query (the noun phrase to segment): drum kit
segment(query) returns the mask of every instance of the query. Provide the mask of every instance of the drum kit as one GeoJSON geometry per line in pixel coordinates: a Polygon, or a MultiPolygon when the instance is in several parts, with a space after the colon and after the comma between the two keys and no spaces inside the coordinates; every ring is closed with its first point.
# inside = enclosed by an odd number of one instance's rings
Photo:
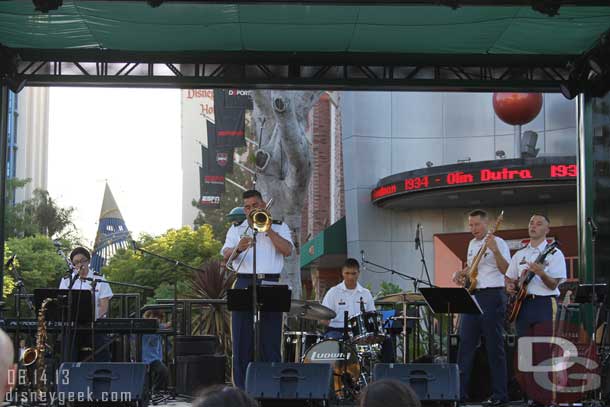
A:
{"type": "MultiPolygon", "coordinates": [[[[315,301],[293,300],[288,316],[297,318],[300,324],[301,329],[297,331],[285,331],[283,338],[283,358],[285,362],[300,363],[330,363],[333,369],[334,379],[333,387],[337,397],[346,400],[355,399],[357,394],[372,378],[373,369],[375,364],[381,361],[381,351],[382,345],[388,338],[381,313],[376,311],[363,312],[350,317],[347,322],[347,331],[339,338],[328,338],[317,332],[308,332],[303,330],[303,321],[308,320],[316,321],[325,320],[330,320],[336,317],[336,313],[332,310],[315,301]]],[[[402,333],[406,335],[407,320],[420,319],[417,317],[407,316],[406,303],[420,300],[421,295],[413,293],[398,293],[379,298],[376,304],[395,305],[399,304],[403,306],[403,312],[398,316],[391,317],[390,320],[402,320],[402,333]]]]}

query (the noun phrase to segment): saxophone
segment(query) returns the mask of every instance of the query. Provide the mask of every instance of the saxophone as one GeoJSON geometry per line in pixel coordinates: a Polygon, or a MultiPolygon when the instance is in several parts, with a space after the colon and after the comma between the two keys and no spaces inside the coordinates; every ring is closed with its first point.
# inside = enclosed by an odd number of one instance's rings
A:
{"type": "Polygon", "coordinates": [[[30,366],[36,363],[34,381],[35,385],[39,394],[46,392],[46,378],[44,377],[45,371],[45,355],[47,347],[47,338],[46,321],[45,316],[48,305],[57,300],[54,298],[46,298],[42,303],[38,313],[38,327],[35,347],[26,348],[22,357],[22,362],[24,366],[30,366]]]}

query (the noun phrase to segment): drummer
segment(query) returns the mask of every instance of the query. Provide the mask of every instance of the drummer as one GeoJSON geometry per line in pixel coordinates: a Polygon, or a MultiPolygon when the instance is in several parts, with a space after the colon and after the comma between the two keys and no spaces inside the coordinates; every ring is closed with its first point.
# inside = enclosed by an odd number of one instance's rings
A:
{"type": "Polygon", "coordinates": [[[370,291],[362,286],[358,283],[359,273],[359,262],[353,258],[347,258],[342,267],[342,273],[343,281],[339,284],[329,289],[324,298],[322,304],[336,312],[336,317],[331,320],[325,320],[319,321],[328,328],[326,328],[325,337],[328,339],[338,339],[343,337],[344,333],[344,315],[346,310],[348,313],[348,318],[361,313],[369,311],[375,311],[375,306],[373,298],[370,291]]]}

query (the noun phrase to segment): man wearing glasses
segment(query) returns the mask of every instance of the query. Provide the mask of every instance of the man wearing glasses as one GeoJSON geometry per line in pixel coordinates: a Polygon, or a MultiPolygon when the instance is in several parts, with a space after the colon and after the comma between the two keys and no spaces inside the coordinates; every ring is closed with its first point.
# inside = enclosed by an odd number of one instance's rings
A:
{"type": "MultiPolygon", "coordinates": [[[[71,278],[66,277],[62,278],[59,289],[69,289],[71,281],[75,281],[72,287],[73,290],[84,290],[91,291],[91,279],[101,280],[102,276],[95,275],[89,267],[89,263],[91,258],[88,250],[83,247],[77,247],[70,253],[70,259],[77,272],[72,273],[71,278]],[[78,279],[76,275],[78,272],[78,279]]],[[[110,298],[114,295],[108,283],[97,283],[95,289],[96,319],[107,317],[110,298]]],[[[77,333],[76,340],[72,347],[71,361],[80,360],[79,355],[80,351],[86,359],[90,354],[91,348],[91,340],[89,334],[77,333]]],[[[105,334],[95,334],[95,343],[96,349],[94,362],[111,362],[111,357],[109,348],[107,345],[108,339],[105,334]]]]}

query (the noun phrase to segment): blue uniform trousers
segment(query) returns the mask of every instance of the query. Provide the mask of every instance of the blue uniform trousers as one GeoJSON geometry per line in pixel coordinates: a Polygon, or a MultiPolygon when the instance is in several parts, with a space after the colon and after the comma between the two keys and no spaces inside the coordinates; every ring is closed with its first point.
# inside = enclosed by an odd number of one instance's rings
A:
{"type": "MultiPolygon", "coordinates": [[[[233,379],[235,386],[245,390],[245,377],[248,364],[253,360],[254,350],[253,325],[252,311],[232,311],[232,336],[233,340],[232,344],[233,354],[233,379]]],[[[260,340],[259,361],[266,362],[281,362],[281,342],[282,312],[261,312],[259,336],[260,340]]],[[[252,280],[250,275],[238,275],[234,288],[246,288],[251,285],[252,280]]],[[[271,280],[277,282],[277,278],[271,280]]],[[[262,282],[259,279],[258,284],[262,282]]]]}
{"type": "MultiPolygon", "coordinates": [[[[542,330],[549,330],[552,326],[551,322],[554,321],[557,310],[556,298],[553,296],[539,296],[531,297],[525,297],[515,323],[518,337],[535,334],[534,330],[536,325],[544,322],[548,324],[543,324],[542,330]]],[[[540,332],[538,333],[542,334],[545,332],[540,332]]]]}
{"type": "Polygon", "coordinates": [[[481,315],[461,314],[460,332],[460,341],[458,353],[458,362],[460,373],[461,399],[467,401],[471,375],[476,373],[472,371],[476,350],[481,337],[485,337],[485,345],[490,367],[492,386],[492,399],[502,401],[508,401],[507,386],[507,376],[506,359],[504,343],[504,325],[506,309],[507,296],[503,287],[478,290],[473,293],[483,312],[481,315]]]}
{"type": "MultiPolygon", "coordinates": [[[[519,337],[528,336],[554,336],[554,322],[557,310],[556,298],[553,296],[528,296],[523,301],[522,306],[515,322],[517,333],[519,337]]],[[[528,397],[537,401],[543,404],[555,404],[551,392],[541,392],[540,387],[534,380],[523,380],[521,384],[522,389],[528,397]]],[[[547,344],[542,343],[532,345],[532,349],[518,349],[519,355],[531,354],[532,361],[533,365],[539,365],[544,361],[552,357],[551,346],[547,344]]]]}

